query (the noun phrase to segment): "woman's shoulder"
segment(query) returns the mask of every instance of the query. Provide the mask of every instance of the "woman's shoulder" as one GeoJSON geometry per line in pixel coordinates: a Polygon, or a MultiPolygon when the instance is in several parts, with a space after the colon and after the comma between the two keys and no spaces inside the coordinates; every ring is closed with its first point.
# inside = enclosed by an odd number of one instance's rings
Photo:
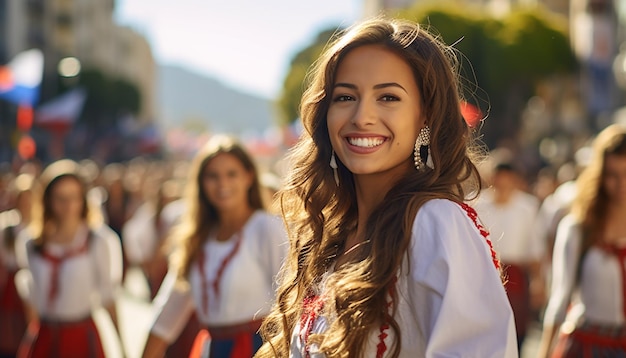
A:
{"type": "Polygon", "coordinates": [[[281,218],[275,215],[264,210],[256,210],[250,219],[248,225],[255,228],[259,227],[272,228],[278,225],[282,225],[281,218]]]}
{"type": "Polygon", "coordinates": [[[102,246],[116,246],[121,245],[120,239],[117,233],[111,228],[107,224],[102,224],[95,227],[89,228],[88,240],[90,240],[89,245],[93,245],[98,248],[102,246]]]}
{"type": "Polygon", "coordinates": [[[560,220],[558,225],[559,229],[577,230],[581,227],[581,223],[579,219],[574,215],[570,213],[566,215],[560,220]]]}
{"type": "Polygon", "coordinates": [[[437,222],[441,221],[450,222],[450,219],[455,219],[464,217],[468,217],[471,213],[475,213],[474,209],[470,206],[464,203],[458,203],[448,199],[431,199],[424,203],[417,213],[415,218],[415,222],[437,222]]]}
{"type": "Polygon", "coordinates": [[[443,246],[476,245],[479,241],[482,246],[488,238],[489,234],[480,221],[477,212],[468,203],[460,203],[446,199],[433,199],[426,202],[419,210],[414,221],[412,230],[415,241],[416,237],[421,241],[433,241],[433,245],[438,246],[443,246]],[[471,236],[475,240],[468,240],[471,236]]]}
{"type": "Polygon", "coordinates": [[[102,224],[91,228],[89,228],[89,230],[94,237],[108,239],[114,239],[118,238],[118,236],[116,232],[106,224],[102,224]]]}
{"type": "Polygon", "coordinates": [[[556,240],[560,242],[563,241],[569,242],[573,241],[577,241],[582,239],[582,225],[579,219],[575,216],[571,214],[568,214],[561,219],[558,224],[557,229],[557,236],[556,240]]]}

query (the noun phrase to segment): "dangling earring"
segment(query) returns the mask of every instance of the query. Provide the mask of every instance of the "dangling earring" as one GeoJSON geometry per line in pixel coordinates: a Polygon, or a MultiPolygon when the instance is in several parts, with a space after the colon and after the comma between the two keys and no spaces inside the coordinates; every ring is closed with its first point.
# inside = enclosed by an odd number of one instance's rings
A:
{"type": "Polygon", "coordinates": [[[422,171],[425,167],[423,157],[426,157],[426,164],[429,168],[434,169],[434,162],[433,164],[430,148],[430,129],[428,126],[424,126],[420,131],[415,143],[414,152],[414,165],[418,171],[422,171]]]}
{"type": "Polygon", "coordinates": [[[335,153],[333,149],[331,156],[330,163],[330,167],[332,168],[335,182],[336,182],[336,185],[339,186],[338,167],[336,160],[335,153]]]}

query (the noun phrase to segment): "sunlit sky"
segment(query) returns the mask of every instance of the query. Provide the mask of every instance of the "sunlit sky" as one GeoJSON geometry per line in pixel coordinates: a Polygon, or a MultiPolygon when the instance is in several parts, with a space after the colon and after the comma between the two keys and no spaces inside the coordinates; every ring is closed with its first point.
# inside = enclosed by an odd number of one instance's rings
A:
{"type": "Polygon", "coordinates": [[[362,12],[362,0],[175,0],[117,0],[115,17],[118,24],[130,26],[145,36],[151,44],[156,61],[163,64],[178,64],[197,72],[209,75],[236,89],[274,99],[278,94],[292,56],[299,50],[310,43],[320,30],[332,27],[349,25],[359,18],[362,12]]]}

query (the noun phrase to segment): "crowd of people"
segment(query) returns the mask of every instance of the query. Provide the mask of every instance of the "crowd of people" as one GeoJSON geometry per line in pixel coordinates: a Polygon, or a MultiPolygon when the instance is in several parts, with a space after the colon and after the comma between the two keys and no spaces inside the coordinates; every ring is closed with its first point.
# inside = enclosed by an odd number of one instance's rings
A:
{"type": "Polygon", "coordinates": [[[156,312],[143,352],[143,357],[440,357],[518,357],[523,348],[530,322],[543,322],[539,357],[626,357],[626,128],[616,124],[604,129],[593,142],[594,155],[575,178],[561,182],[550,176],[548,188],[538,179],[529,182],[512,157],[494,151],[489,160],[479,162],[472,129],[460,113],[461,93],[454,52],[416,23],[376,18],[353,26],[330,43],[314,67],[300,108],[304,131],[289,155],[290,168],[279,189],[264,185],[253,155],[233,137],[215,134],[189,163],[133,161],[100,167],[95,162],[63,159],[41,168],[31,162],[3,173],[0,185],[0,357],[105,357],[103,345],[92,315],[95,307],[103,308],[117,328],[117,299],[129,268],[141,269],[149,289],[148,299],[156,312]]]}

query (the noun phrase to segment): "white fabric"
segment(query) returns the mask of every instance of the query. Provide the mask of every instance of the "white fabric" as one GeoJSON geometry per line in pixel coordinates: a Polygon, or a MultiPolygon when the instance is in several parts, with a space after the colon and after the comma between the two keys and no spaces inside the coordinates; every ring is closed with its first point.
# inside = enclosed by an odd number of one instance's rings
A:
{"type": "Polygon", "coordinates": [[[622,308],[624,304],[623,300],[620,262],[617,257],[597,247],[591,247],[584,257],[579,285],[577,285],[577,270],[582,242],[580,226],[572,215],[564,217],[558,227],[553,256],[553,272],[551,294],[544,318],[544,326],[557,326],[565,320],[576,323],[582,319],[596,324],[607,325],[622,325],[626,323],[622,308]],[[568,313],[568,306],[574,302],[574,306],[568,313]]]}
{"type": "Polygon", "coordinates": [[[532,195],[519,191],[515,192],[507,204],[495,204],[493,188],[483,191],[475,204],[476,209],[485,227],[489,230],[494,246],[504,264],[525,264],[539,260],[545,253],[545,233],[538,232],[544,227],[536,224],[539,207],[539,201],[532,195]]]}
{"type": "MultiPolygon", "coordinates": [[[[268,314],[275,297],[276,277],[288,249],[287,239],[283,224],[279,218],[262,211],[256,211],[248,221],[242,231],[242,241],[238,251],[233,257],[223,272],[220,284],[220,295],[216,297],[210,284],[208,284],[208,313],[202,307],[202,279],[197,262],[193,263],[189,278],[189,284],[176,283],[176,273],[169,272],[157,297],[156,304],[160,312],[152,328],[152,333],[170,342],[174,341],[184,327],[190,313],[195,309],[200,322],[207,326],[222,326],[238,324],[261,318],[268,314]]],[[[224,257],[230,253],[235,243],[234,237],[224,242],[217,241],[210,236],[203,248],[205,256],[205,264],[204,269],[209,283],[213,282],[217,274],[217,270],[224,257]]]]}
{"type": "Polygon", "coordinates": [[[159,235],[155,223],[155,214],[154,206],[150,203],[146,203],[141,206],[125,224],[122,229],[124,252],[130,264],[141,264],[151,259],[159,243],[159,235]]]}
{"type": "MultiPolygon", "coordinates": [[[[492,260],[488,245],[471,220],[460,206],[450,201],[438,199],[427,202],[419,211],[413,223],[411,244],[398,279],[396,288],[399,296],[398,309],[395,316],[400,328],[402,345],[400,354],[401,358],[428,357],[453,357],[500,358],[518,357],[513,314],[497,271],[492,260]]],[[[299,324],[292,335],[291,357],[297,358],[304,357],[299,324]]],[[[365,357],[375,357],[379,331],[375,330],[369,337],[365,357]]],[[[313,333],[321,333],[329,326],[325,318],[320,317],[313,326],[313,333]]],[[[392,330],[388,329],[389,336],[385,340],[387,347],[392,347],[392,330]]],[[[312,353],[310,357],[319,358],[324,354],[312,353]]],[[[389,348],[385,356],[391,352],[389,348]]]]}
{"type": "MultiPolygon", "coordinates": [[[[48,294],[51,283],[51,263],[35,250],[33,238],[29,236],[26,229],[18,239],[19,243],[17,250],[18,262],[24,269],[20,271],[16,282],[21,295],[31,303],[41,317],[64,321],[71,321],[85,318],[91,314],[92,309],[98,305],[107,305],[113,302],[114,296],[121,284],[122,270],[122,256],[119,238],[109,227],[104,225],[97,229],[92,229],[92,237],[88,247],[88,252],[68,258],[60,264],[58,293],[52,305],[48,305],[48,294]]],[[[69,244],[63,245],[50,243],[46,245],[46,249],[51,255],[60,256],[67,252],[82,247],[87,239],[88,229],[84,226],[69,244]]]]}

